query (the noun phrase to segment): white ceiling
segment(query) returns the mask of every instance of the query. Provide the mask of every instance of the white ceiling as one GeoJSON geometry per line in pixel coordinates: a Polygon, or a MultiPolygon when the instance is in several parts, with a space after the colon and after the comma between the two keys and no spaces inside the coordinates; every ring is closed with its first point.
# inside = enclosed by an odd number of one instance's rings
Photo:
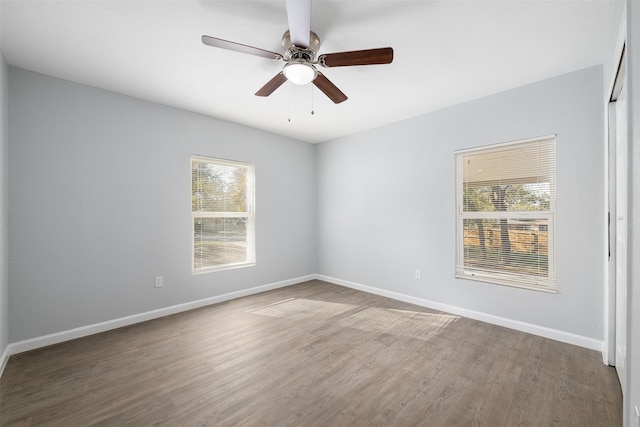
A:
{"type": "Polygon", "coordinates": [[[311,85],[297,86],[286,83],[268,98],[254,97],[256,91],[281,70],[283,63],[202,45],[200,37],[205,34],[281,53],[281,35],[288,29],[285,1],[197,0],[74,0],[0,0],[1,48],[7,62],[15,66],[250,126],[310,142],[320,142],[386,124],[554,76],[603,63],[617,0],[570,0],[376,1],[314,0],[312,8],[312,29],[321,37],[320,53],[393,46],[395,55],[393,64],[321,69],[350,99],[336,106],[311,85]]]}

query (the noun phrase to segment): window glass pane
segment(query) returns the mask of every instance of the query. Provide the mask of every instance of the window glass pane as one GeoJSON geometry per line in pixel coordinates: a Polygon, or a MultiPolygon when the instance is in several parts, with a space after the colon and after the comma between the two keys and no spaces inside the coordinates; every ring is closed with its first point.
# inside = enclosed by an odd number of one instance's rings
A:
{"type": "Polygon", "coordinates": [[[242,166],[222,165],[199,161],[192,161],[192,211],[197,212],[247,212],[246,196],[247,168],[242,166]]]}
{"type": "Polygon", "coordinates": [[[513,212],[522,211],[550,211],[550,185],[548,182],[540,183],[496,185],[465,185],[463,191],[463,206],[464,212],[494,212],[509,211],[513,212]]]}
{"type": "Polygon", "coordinates": [[[548,220],[544,218],[519,219],[513,218],[506,218],[502,219],[463,219],[464,235],[464,267],[506,273],[512,273],[548,277],[548,243],[548,220]]]}
{"type": "Polygon", "coordinates": [[[551,202],[555,168],[555,142],[552,138],[472,151],[461,154],[459,166],[461,174],[463,194],[463,212],[505,212],[528,211],[552,211],[551,202]]]}
{"type": "Polygon", "coordinates": [[[228,264],[242,263],[247,261],[247,218],[196,218],[194,221],[194,268],[200,268],[228,264]]]}

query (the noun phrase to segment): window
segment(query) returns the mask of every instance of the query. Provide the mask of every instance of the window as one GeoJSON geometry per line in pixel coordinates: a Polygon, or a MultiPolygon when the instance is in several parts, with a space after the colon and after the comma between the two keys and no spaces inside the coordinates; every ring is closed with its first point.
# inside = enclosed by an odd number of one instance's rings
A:
{"type": "Polygon", "coordinates": [[[456,152],[456,195],[457,213],[456,236],[456,277],[552,292],[556,291],[555,258],[555,136],[541,138],[456,152]]]}
{"type": "Polygon", "coordinates": [[[255,265],[254,182],[254,170],[252,165],[244,163],[198,156],[191,156],[192,187],[193,259],[192,268],[194,273],[207,272],[246,266],[255,265]]]}

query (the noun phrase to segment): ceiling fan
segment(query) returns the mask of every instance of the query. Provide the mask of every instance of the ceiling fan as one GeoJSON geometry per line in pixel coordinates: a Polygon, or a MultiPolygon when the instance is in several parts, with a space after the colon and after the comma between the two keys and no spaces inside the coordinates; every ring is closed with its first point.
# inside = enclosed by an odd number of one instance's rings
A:
{"type": "Polygon", "coordinates": [[[286,62],[282,70],[254,94],[265,97],[270,95],[287,80],[299,85],[312,83],[336,104],[347,100],[347,96],[318,70],[316,65],[327,68],[336,67],[362,65],[389,64],[393,59],[393,49],[390,47],[332,53],[317,55],[320,44],[320,38],[310,29],[311,13],[311,0],[287,0],[286,5],[289,28],[282,37],[282,45],[284,49],[284,55],[259,48],[205,35],[202,36],[202,41],[205,45],[234,51],[286,62]]]}

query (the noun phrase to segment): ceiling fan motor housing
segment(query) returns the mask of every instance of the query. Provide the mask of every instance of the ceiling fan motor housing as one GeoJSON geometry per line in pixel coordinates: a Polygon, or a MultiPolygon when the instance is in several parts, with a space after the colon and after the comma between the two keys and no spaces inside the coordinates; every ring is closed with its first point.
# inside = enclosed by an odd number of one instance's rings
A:
{"type": "Polygon", "coordinates": [[[310,32],[309,45],[308,47],[302,47],[294,45],[291,42],[290,32],[286,31],[282,38],[282,45],[285,51],[284,58],[286,61],[301,62],[307,62],[314,63],[320,44],[320,40],[317,34],[312,31],[310,32]]]}

